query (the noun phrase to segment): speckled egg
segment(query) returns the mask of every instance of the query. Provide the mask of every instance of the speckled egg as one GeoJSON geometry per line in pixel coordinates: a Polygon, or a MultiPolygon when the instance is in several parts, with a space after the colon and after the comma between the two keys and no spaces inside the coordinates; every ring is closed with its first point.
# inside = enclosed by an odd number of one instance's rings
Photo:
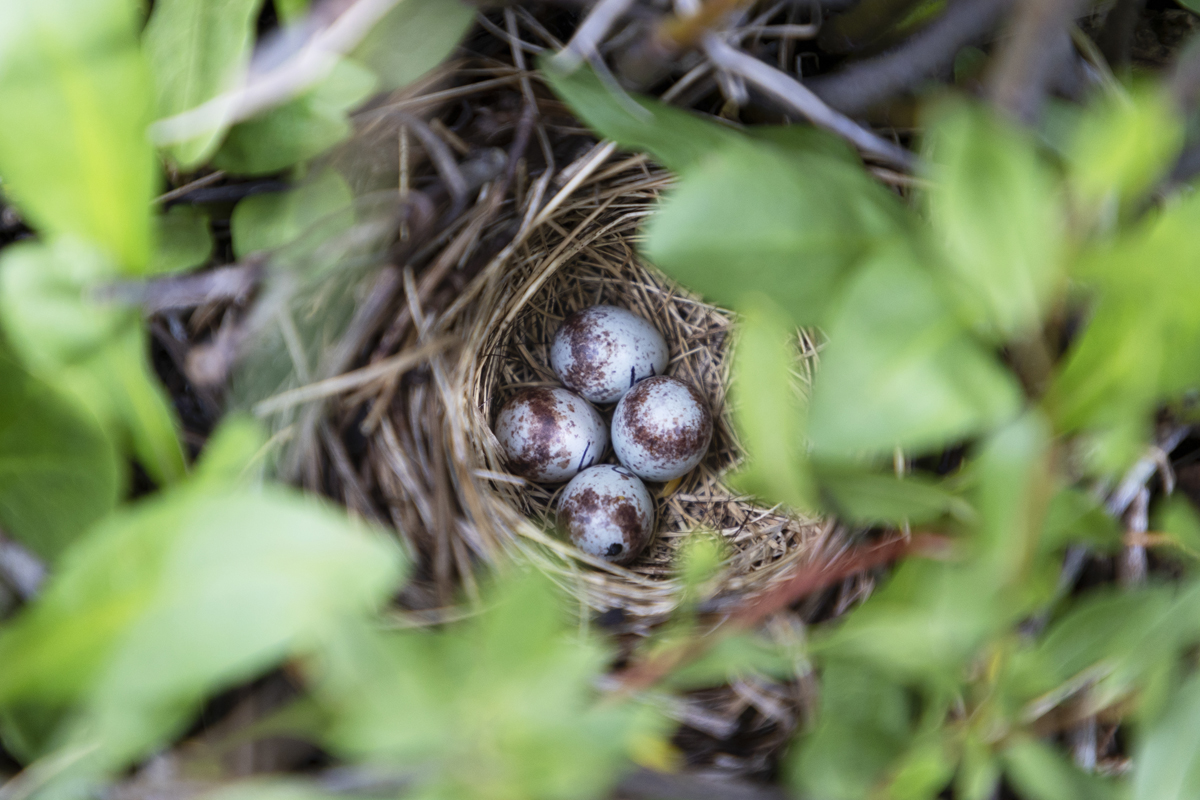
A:
{"type": "Polygon", "coordinates": [[[652,538],[654,530],[655,510],[652,498],[641,480],[624,467],[611,465],[600,465],[582,471],[565,488],[558,504],[558,521],[560,527],[574,545],[584,552],[617,564],[629,564],[639,555],[652,538]]]}
{"type": "Polygon", "coordinates": [[[580,311],[567,318],[555,334],[551,349],[551,366],[565,385],[595,403],[616,402],[640,380],[663,373],[668,361],[668,347],[662,336],[653,325],[641,317],[623,308],[605,305],[597,305],[580,311]]]}
{"type": "Polygon", "coordinates": [[[699,463],[707,451],[712,435],[712,418],[703,397],[690,385],[672,377],[658,376],[640,382],[622,397],[614,413],[612,428],[612,444],[618,460],[632,472],[645,480],[668,481],[686,474],[699,463]]]}
{"type": "Polygon", "coordinates": [[[603,419],[589,403],[574,393],[561,388],[531,388],[520,392],[505,404],[497,417],[495,432],[507,458],[509,470],[533,481],[554,483],[568,480],[600,459],[608,445],[609,437],[603,419]]]}

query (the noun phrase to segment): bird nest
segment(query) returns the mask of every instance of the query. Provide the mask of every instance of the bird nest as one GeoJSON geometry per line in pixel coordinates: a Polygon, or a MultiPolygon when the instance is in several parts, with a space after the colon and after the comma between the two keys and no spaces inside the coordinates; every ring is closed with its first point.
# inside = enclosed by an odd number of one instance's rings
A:
{"type": "MultiPolygon", "coordinates": [[[[593,159],[594,176],[560,192],[517,238],[522,245],[492,260],[423,334],[427,339],[448,334],[462,343],[456,363],[441,356],[433,369],[447,407],[442,418],[447,452],[452,453],[455,492],[464,517],[448,534],[460,540],[443,549],[443,563],[466,550],[490,559],[505,551],[533,564],[573,590],[596,613],[619,609],[628,620],[649,625],[664,618],[677,605],[676,550],[695,531],[714,531],[728,542],[728,560],[712,590],[714,598],[733,600],[762,591],[808,554],[827,526],[820,520],[799,518],[740,495],[725,480],[742,455],[731,423],[727,393],[736,322],[730,311],[705,303],[638,257],[639,230],[668,180],[665,174],[647,169],[639,158],[599,171],[603,159],[593,159]],[[559,487],[533,483],[510,474],[492,427],[500,407],[515,392],[525,387],[559,385],[549,365],[549,346],[556,327],[572,312],[600,303],[626,307],[654,323],[671,348],[667,372],[697,387],[709,401],[715,421],[711,447],[699,466],[680,480],[649,486],[657,501],[657,535],[645,552],[625,568],[581,553],[554,531],[554,506],[559,487]]],[[[811,341],[800,333],[803,369],[810,369],[815,352],[811,341]]],[[[611,419],[612,408],[599,411],[611,419]]]]}

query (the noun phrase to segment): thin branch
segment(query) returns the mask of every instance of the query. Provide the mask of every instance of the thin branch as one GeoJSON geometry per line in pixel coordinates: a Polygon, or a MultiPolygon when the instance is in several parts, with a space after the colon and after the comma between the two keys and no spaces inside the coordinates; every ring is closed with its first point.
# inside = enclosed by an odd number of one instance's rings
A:
{"type": "Polygon", "coordinates": [[[574,71],[587,59],[598,52],[598,46],[614,25],[629,9],[633,4],[633,0],[599,0],[578,28],[564,50],[554,57],[555,65],[567,72],[574,71]]]}
{"type": "Polygon", "coordinates": [[[1116,489],[1111,494],[1105,505],[1107,512],[1114,517],[1119,517],[1124,513],[1170,453],[1184,440],[1191,430],[1190,426],[1181,425],[1170,428],[1158,439],[1157,443],[1130,468],[1116,489]]]}
{"type": "Polygon", "coordinates": [[[962,47],[978,40],[991,30],[1000,17],[1012,4],[1013,0],[958,0],[949,5],[939,18],[896,49],[874,58],[858,62],[839,72],[807,81],[807,86],[833,108],[850,115],[861,114],[874,105],[914,86],[951,62],[962,47]]]}
{"type": "Polygon", "coordinates": [[[1098,47],[1110,65],[1119,68],[1127,67],[1131,59],[1134,36],[1138,21],[1146,4],[1146,0],[1116,0],[1115,4],[1109,11],[1097,40],[1098,47]]]}
{"type": "Polygon", "coordinates": [[[195,274],[173,275],[142,282],[124,282],[105,286],[97,291],[97,300],[142,306],[147,315],[175,309],[187,309],[217,301],[234,301],[248,297],[261,280],[264,264],[262,258],[254,258],[243,263],[221,267],[195,274]]]}
{"type": "MultiPolygon", "coordinates": [[[[343,56],[355,47],[381,18],[403,0],[355,0],[327,26],[317,30],[297,47],[287,40],[278,40],[256,54],[255,64],[270,60],[272,67],[256,73],[253,63],[245,84],[185,112],[154,122],[150,129],[152,140],[160,146],[184,142],[227,125],[234,124],[293,99],[325,78],[343,56]],[[272,51],[283,47],[296,49],[282,59],[272,51]]],[[[321,8],[310,14],[308,25],[315,27],[314,21],[321,8]]]]}
{"type": "Polygon", "coordinates": [[[1069,29],[1084,0],[1019,0],[1011,37],[1001,52],[998,64],[990,82],[989,94],[994,105],[1020,120],[1031,122],[1037,117],[1054,69],[1063,54],[1063,42],[1070,48],[1069,29]]]}
{"type": "Polygon", "coordinates": [[[841,113],[832,109],[811,91],[789,75],[744,52],[732,47],[715,35],[709,34],[704,38],[703,47],[710,59],[720,68],[743,77],[751,84],[797,111],[818,127],[824,128],[849,141],[865,153],[877,159],[912,171],[917,162],[913,154],[865,129],[841,113]]]}
{"type": "Polygon", "coordinates": [[[0,531],[0,580],[9,587],[25,602],[36,596],[47,575],[47,568],[39,558],[20,544],[8,538],[0,531]]]}

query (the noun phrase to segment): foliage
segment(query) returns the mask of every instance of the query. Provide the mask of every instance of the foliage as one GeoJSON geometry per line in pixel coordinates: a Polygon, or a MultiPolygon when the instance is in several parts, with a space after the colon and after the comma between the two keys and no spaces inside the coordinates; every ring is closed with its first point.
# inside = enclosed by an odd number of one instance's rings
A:
{"type": "MultiPolygon", "coordinates": [[[[41,595],[0,626],[0,743],[29,766],[17,788],[23,797],[85,797],[182,736],[215,693],[282,670],[299,695],[272,723],[376,780],[363,794],[485,798],[586,798],[604,795],[632,764],[672,765],[663,693],[816,670],[822,679],[818,713],[785,758],[789,785],[803,797],[990,798],[1002,782],[1024,798],[1189,797],[1199,793],[1200,690],[1189,654],[1200,641],[1200,588],[1190,568],[1200,551],[1200,521],[1181,501],[1158,508],[1162,541],[1180,561],[1178,584],[1068,594],[1059,583],[1064,550],[1120,548],[1121,528],[1097,499],[1149,445],[1156,412],[1188,413],[1200,380],[1200,287],[1194,234],[1200,202],[1193,194],[1154,195],[1183,141],[1185,125],[1164,93],[1149,87],[1089,104],[1056,150],[971,100],[946,99],[926,109],[923,187],[905,198],[879,184],[842,142],[802,126],[739,128],[644,98],[617,97],[587,68],[566,74],[544,61],[544,79],[595,131],[666,165],[678,178],[645,228],[643,252],[677,280],[741,314],[731,399],[746,458],[736,484],[767,501],[870,525],[920,527],[953,543],[939,558],[905,558],[867,600],[839,621],[784,641],[753,630],[708,630],[700,615],[707,583],[728,558],[717,539],[698,535],[683,550],[678,614],[631,659],[636,665],[685,653],[652,691],[599,691],[616,655],[611,640],[575,624],[551,583],[511,565],[489,577],[467,620],[430,630],[398,629],[386,602],[402,585],[404,561],[388,536],[257,474],[271,448],[251,422],[227,418],[191,467],[179,439],[174,408],[151,368],[141,312],[120,299],[122,281],[201,268],[216,250],[206,214],[152,202],[162,178],[147,132],[153,118],[177,116],[236,92],[247,78],[261,0],[159,0],[142,29],[133,0],[43,0],[0,7],[0,169],[5,193],[38,232],[0,253],[0,526],[53,567],[41,595]],[[1098,712],[1123,720],[1135,759],[1129,777],[1100,777],[1077,768],[1049,740],[1064,718],[1098,712]],[[821,365],[810,387],[796,371],[795,331],[820,325],[821,365]],[[958,447],[965,462],[950,475],[909,471],[914,461],[958,447]],[[156,485],[146,498],[128,498],[132,459],[156,485]]],[[[443,60],[470,26],[474,11],[457,0],[403,0],[318,82],[245,120],[217,113],[206,130],[159,153],[170,171],[217,168],[239,176],[285,173],[291,190],[245,198],[231,213],[232,250],[241,260],[267,254],[293,278],[338,269],[339,259],[314,247],[353,230],[356,200],[344,177],[317,158],[350,135],[350,114],[374,92],[411,84],[443,60]]],[[[320,798],[331,794],[317,781],[262,780],[221,787],[222,798],[320,798]]],[[[276,0],[271,6],[287,26],[302,25],[308,2],[276,0]]]]}
{"type": "MultiPolygon", "coordinates": [[[[1182,654],[1200,640],[1190,576],[1178,593],[1154,586],[1113,595],[1092,592],[1067,605],[1057,584],[1062,551],[1071,545],[1107,549],[1119,544],[1116,524],[1081,487],[1080,474],[1112,482],[1149,446],[1154,409],[1183,402],[1200,384],[1193,240],[1195,199],[1185,194],[1149,208],[1144,201],[1179,151],[1181,127],[1168,101],[1154,90],[1095,104],[1081,115],[1063,153],[1046,152],[1033,137],[972,102],[943,100],[928,111],[924,152],[928,185],[911,207],[874,185],[818,136],[790,143],[702,120],[642,98],[618,100],[587,70],[566,75],[543,63],[553,88],[600,134],[649,151],[679,175],[646,231],[645,253],[672,277],[744,313],[733,386],[734,416],[749,456],[739,484],[769,501],[870,521],[918,524],[956,536],[954,552],[944,560],[908,559],[866,602],[836,625],[813,633],[808,650],[822,674],[821,713],[790,756],[791,780],[803,796],[933,798],[952,785],[965,798],[990,798],[1001,779],[1026,798],[1102,797],[1125,791],[1123,783],[1083,773],[1042,739],[1056,707],[1080,702],[1090,711],[1136,709],[1139,762],[1132,783],[1135,796],[1193,796],[1200,786],[1178,740],[1197,723],[1182,654]],[[807,400],[798,395],[790,363],[788,320],[821,326],[827,341],[807,400]],[[966,444],[965,466],[950,477],[900,476],[885,490],[880,466],[966,444]],[[1061,359],[1057,333],[1067,315],[1086,322],[1061,359]]],[[[1197,539],[1195,518],[1177,502],[1167,514],[1167,530],[1184,549],[1197,539]]]]}

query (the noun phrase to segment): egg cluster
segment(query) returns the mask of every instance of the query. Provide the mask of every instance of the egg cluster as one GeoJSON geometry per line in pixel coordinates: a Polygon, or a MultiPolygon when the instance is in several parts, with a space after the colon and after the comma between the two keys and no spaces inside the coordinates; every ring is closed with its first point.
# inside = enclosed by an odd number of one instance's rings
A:
{"type": "Polygon", "coordinates": [[[626,309],[600,304],[575,313],[560,326],[550,347],[551,368],[567,388],[536,388],[522,390],[505,404],[496,420],[495,432],[512,471],[533,481],[552,483],[568,482],[558,502],[558,523],[575,546],[587,553],[621,565],[633,561],[653,538],[656,506],[643,481],[669,481],[684,475],[699,463],[708,449],[714,425],[703,397],[692,386],[663,374],[669,357],[666,342],[652,324],[626,309]],[[615,404],[610,429],[592,404],[615,404]],[[619,465],[602,464],[610,440],[619,465]]]}

